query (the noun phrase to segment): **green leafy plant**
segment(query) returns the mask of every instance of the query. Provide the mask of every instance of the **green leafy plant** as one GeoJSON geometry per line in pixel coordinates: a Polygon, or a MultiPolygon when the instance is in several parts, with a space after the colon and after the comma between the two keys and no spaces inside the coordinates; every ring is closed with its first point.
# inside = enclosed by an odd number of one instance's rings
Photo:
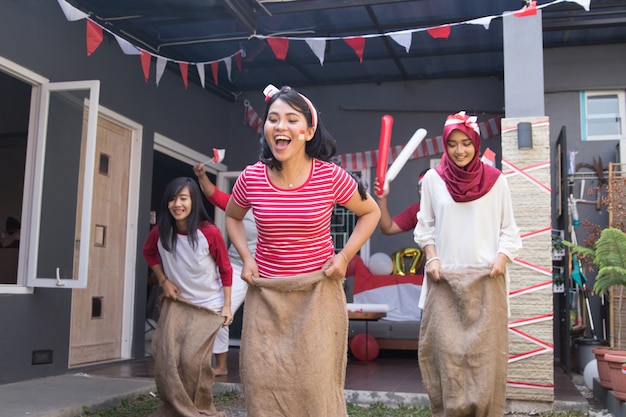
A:
{"type": "MultiPolygon", "coordinates": [[[[602,230],[600,236],[596,241],[591,248],[577,245],[567,241],[562,241],[566,246],[570,247],[573,253],[579,255],[581,259],[590,261],[598,270],[593,288],[594,292],[599,295],[606,293],[611,287],[618,287],[620,291],[618,311],[621,311],[623,290],[626,286],[626,233],[619,229],[610,227],[602,230]]],[[[618,349],[624,349],[621,337],[621,314],[617,314],[617,318],[619,323],[617,327],[616,343],[615,344],[618,349]]]]}
{"type": "Polygon", "coordinates": [[[573,253],[576,253],[584,259],[588,259],[597,267],[598,271],[593,288],[594,292],[600,295],[606,292],[613,286],[626,286],[626,234],[621,230],[614,228],[606,228],[601,233],[600,237],[591,248],[578,245],[565,241],[564,244],[570,247],[573,253]]]}

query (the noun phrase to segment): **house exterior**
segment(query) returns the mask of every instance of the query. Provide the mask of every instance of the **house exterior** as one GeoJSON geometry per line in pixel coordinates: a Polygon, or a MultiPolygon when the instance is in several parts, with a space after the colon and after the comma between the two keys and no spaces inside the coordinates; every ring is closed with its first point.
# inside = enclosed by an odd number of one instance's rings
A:
{"type": "MultiPolygon", "coordinates": [[[[210,168],[214,176],[223,171],[237,171],[258,158],[257,132],[242,122],[245,98],[261,114],[264,104],[261,91],[247,91],[232,102],[216,96],[192,82],[185,88],[176,70],[167,70],[157,86],[152,78],[145,82],[138,56],[123,55],[115,42],[105,42],[89,57],[86,52],[84,22],[68,22],[56,2],[11,0],[3,4],[0,19],[0,81],[4,93],[0,99],[0,154],[4,201],[0,206],[0,220],[13,215],[22,223],[20,248],[10,253],[0,253],[0,261],[15,265],[14,280],[0,285],[0,372],[0,384],[64,373],[94,363],[143,357],[148,269],[140,250],[150,228],[154,197],[154,169],[156,153],[166,154],[183,162],[192,176],[191,163],[211,159],[213,148],[226,148],[226,159],[210,168]],[[83,124],[94,129],[94,137],[82,130],[83,124]],[[96,116],[83,113],[98,108],[96,116]]],[[[483,145],[495,151],[503,171],[511,170],[501,158],[530,167],[533,157],[548,163],[539,179],[548,191],[538,203],[517,207],[524,229],[559,228],[558,217],[568,210],[558,204],[556,140],[564,125],[567,132],[567,152],[576,152],[576,161],[588,163],[600,157],[605,165],[620,158],[620,144],[626,129],[611,137],[587,134],[590,112],[585,105],[597,97],[606,97],[625,121],[626,44],[613,44],[543,50],[544,114],[507,115],[505,111],[505,79],[491,77],[334,86],[301,89],[316,102],[327,127],[338,140],[340,154],[377,149],[380,118],[385,112],[394,115],[393,146],[404,144],[419,126],[438,137],[446,115],[463,109],[479,115],[480,120],[504,118],[500,134],[485,140],[483,145]],[[517,121],[542,122],[533,154],[524,154],[513,145],[517,121]]],[[[538,331],[547,348],[538,359],[548,393],[553,360],[567,365],[571,341],[563,327],[561,306],[566,295],[548,284],[531,303],[539,315],[554,314],[554,320],[542,324],[538,331]]],[[[417,173],[431,164],[430,158],[410,160],[392,185],[391,210],[397,212],[416,199],[417,173]]],[[[409,235],[386,237],[376,232],[368,244],[371,253],[415,245],[409,235]]],[[[578,206],[581,217],[602,225],[609,221],[605,210],[596,210],[594,205],[582,203],[578,206]]],[[[533,247],[532,260],[550,270],[549,239],[533,247]]],[[[584,185],[576,178],[575,197],[586,200],[586,187],[596,187],[590,175],[584,185]]],[[[511,391],[522,401],[537,394],[517,387],[511,391]]],[[[599,300],[592,300],[594,317],[601,317],[599,300]]],[[[540,273],[527,279],[551,280],[540,273]]],[[[581,229],[577,240],[582,241],[587,233],[581,229]]],[[[365,171],[371,180],[376,172],[365,171]]],[[[529,308],[518,303],[517,310],[529,308]]]]}

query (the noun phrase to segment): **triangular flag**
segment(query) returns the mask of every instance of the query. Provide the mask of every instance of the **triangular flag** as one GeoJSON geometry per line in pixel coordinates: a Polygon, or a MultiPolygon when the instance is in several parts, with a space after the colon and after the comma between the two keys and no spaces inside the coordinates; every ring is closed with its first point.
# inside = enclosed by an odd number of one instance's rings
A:
{"type": "Polygon", "coordinates": [[[87,55],[90,56],[99,46],[102,42],[103,38],[103,32],[102,27],[97,24],[91,20],[87,19],[86,35],[87,47],[87,55]]]}
{"type": "Polygon", "coordinates": [[[157,56],[156,65],[156,84],[158,87],[161,78],[164,72],[167,62],[168,61],[164,58],[159,56],[157,56]]]}
{"type": "Polygon", "coordinates": [[[319,60],[321,65],[323,66],[325,50],[326,48],[326,40],[322,39],[316,39],[310,38],[305,40],[308,45],[319,60]]]}
{"type": "Polygon", "coordinates": [[[201,83],[201,85],[204,89],[205,85],[205,71],[204,64],[202,63],[197,63],[196,65],[199,76],[201,83]]]}
{"type": "Polygon", "coordinates": [[[449,35],[450,35],[451,29],[450,25],[444,25],[440,26],[431,28],[427,28],[427,32],[429,33],[431,37],[437,39],[437,38],[441,38],[448,39],[449,35]]]}
{"type": "Polygon", "coordinates": [[[213,148],[214,155],[212,161],[215,163],[221,163],[223,160],[225,156],[225,149],[221,149],[213,148]]]}
{"type": "Polygon", "coordinates": [[[494,16],[487,16],[489,17],[484,17],[471,20],[466,22],[468,24],[483,25],[485,29],[489,30],[490,23],[494,16]]]}
{"type": "Polygon", "coordinates": [[[215,85],[218,85],[218,75],[219,65],[219,61],[213,61],[215,62],[211,62],[211,67],[214,81],[215,85]]]}
{"type": "Polygon", "coordinates": [[[590,4],[591,0],[565,0],[567,1],[574,2],[578,4],[583,7],[586,11],[589,11],[590,9],[590,4]]]}
{"type": "Polygon", "coordinates": [[[122,38],[117,35],[114,35],[115,38],[124,54],[129,55],[140,55],[140,50],[129,42],[122,38]]]}
{"type": "Polygon", "coordinates": [[[179,66],[185,89],[189,88],[188,87],[188,63],[186,62],[179,62],[179,66]]]}
{"type": "Polygon", "coordinates": [[[404,31],[402,32],[397,32],[389,35],[395,42],[404,47],[407,53],[409,52],[411,46],[412,40],[412,32],[410,31],[404,31]]]}
{"type": "Polygon", "coordinates": [[[226,68],[229,81],[232,81],[231,76],[232,58],[230,57],[228,57],[224,59],[224,61],[226,68]]]}
{"type": "Polygon", "coordinates": [[[289,38],[270,37],[266,38],[266,39],[277,59],[285,61],[289,45],[289,38]]]}
{"type": "Polygon", "coordinates": [[[537,14],[536,1],[534,0],[532,1],[531,1],[530,5],[524,7],[518,11],[517,11],[512,14],[516,17],[523,17],[535,15],[537,14]]]}
{"type": "Polygon", "coordinates": [[[238,69],[239,72],[242,72],[242,56],[241,52],[237,52],[235,55],[236,65],[238,69]]]}
{"type": "Polygon", "coordinates": [[[363,60],[363,54],[365,42],[365,38],[363,37],[346,37],[348,38],[344,38],[344,41],[353,48],[359,58],[360,62],[361,64],[363,60]]]}
{"type": "Polygon", "coordinates": [[[87,18],[88,15],[68,3],[64,0],[58,0],[58,3],[62,10],[65,16],[68,21],[75,21],[87,18]]]}
{"type": "Polygon", "coordinates": [[[147,52],[143,50],[140,50],[141,54],[140,58],[145,80],[147,82],[149,78],[149,74],[151,61],[151,55],[147,52]]]}

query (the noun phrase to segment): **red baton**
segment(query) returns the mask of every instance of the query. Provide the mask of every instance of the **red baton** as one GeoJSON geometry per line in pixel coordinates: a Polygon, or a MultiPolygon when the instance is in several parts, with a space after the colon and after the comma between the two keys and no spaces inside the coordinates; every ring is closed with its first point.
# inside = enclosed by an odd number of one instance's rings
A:
{"type": "Polygon", "coordinates": [[[388,158],[390,147],[390,143],[393,121],[393,117],[390,115],[383,115],[381,121],[381,127],[378,158],[377,167],[377,181],[380,187],[380,190],[375,190],[377,195],[382,195],[388,166],[388,158]]]}

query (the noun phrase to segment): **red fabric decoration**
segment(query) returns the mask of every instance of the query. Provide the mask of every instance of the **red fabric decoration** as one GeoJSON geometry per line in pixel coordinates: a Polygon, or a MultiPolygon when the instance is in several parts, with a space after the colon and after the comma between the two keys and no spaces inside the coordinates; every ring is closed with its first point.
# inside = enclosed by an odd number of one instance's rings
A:
{"type": "Polygon", "coordinates": [[[289,38],[277,38],[269,37],[266,39],[277,59],[285,61],[289,45],[289,38]]]}
{"type": "Polygon", "coordinates": [[[211,67],[214,81],[215,85],[218,85],[218,75],[219,65],[219,61],[213,61],[215,62],[211,62],[211,67]]]}
{"type": "Polygon", "coordinates": [[[523,17],[535,15],[537,14],[536,1],[533,0],[529,6],[524,7],[518,11],[517,11],[512,14],[516,17],[523,17]]]}
{"type": "Polygon", "coordinates": [[[86,30],[87,54],[89,56],[97,49],[102,42],[103,38],[103,30],[100,26],[89,19],[86,19],[87,23],[86,30]]]}
{"type": "Polygon", "coordinates": [[[150,67],[151,63],[151,55],[147,52],[143,50],[140,50],[141,54],[140,58],[145,80],[147,82],[149,78],[150,67]]]}
{"type": "Polygon", "coordinates": [[[235,59],[237,67],[239,72],[242,72],[242,56],[240,52],[239,52],[235,54],[235,59]]]}
{"type": "Polygon", "coordinates": [[[365,38],[363,37],[347,37],[349,38],[344,38],[344,41],[353,48],[359,58],[360,62],[361,64],[363,60],[363,54],[365,42],[365,38]]]}
{"type": "Polygon", "coordinates": [[[185,88],[186,90],[188,87],[188,63],[184,62],[179,62],[179,66],[181,74],[185,88]]]}
{"type": "Polygon", "coordinates": [[[428,28],[427,31],[431,37],[435,39],[439,38],[448,39],[449,35],[450,35],[451,29],[450,25],[444,25],[432,28],[428,28]]]}

